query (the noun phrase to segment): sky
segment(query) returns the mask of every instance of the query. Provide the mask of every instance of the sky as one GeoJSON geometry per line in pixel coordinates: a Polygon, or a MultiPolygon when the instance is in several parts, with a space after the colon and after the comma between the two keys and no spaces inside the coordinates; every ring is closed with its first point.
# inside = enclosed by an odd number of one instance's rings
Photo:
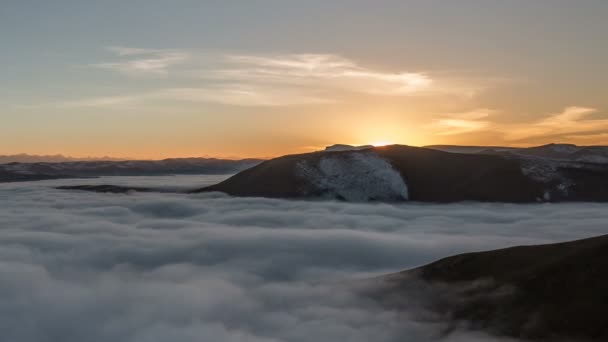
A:
{"type": "Polygon", "coordinates": [[[0,6],[0,154],[62,154],[74,156],[105,156],[153,159],[184,156],[266,157],[317,150],[334,143],[361,144],[395,143],[419,146],[441,144],[528,146],[553,142],[608,145],[608,45],[605,40],[608,29],[608,2],[601,0],[543,0],[373,1],[269,0],[247,1],[161,0],[58,0],[52,1],[2,0],[0,6]]]}

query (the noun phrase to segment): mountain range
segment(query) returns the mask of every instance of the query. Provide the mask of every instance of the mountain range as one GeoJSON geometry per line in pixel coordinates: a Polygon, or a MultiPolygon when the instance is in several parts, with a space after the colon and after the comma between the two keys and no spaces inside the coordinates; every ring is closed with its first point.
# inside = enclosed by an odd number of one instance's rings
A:
{"type": "Polygon", "coordinates": [[[107,157],[108,156],[100,157],[85,157],[81,158],[66,156],[60,154],[50,155],[33,155],[22,153],[21,154],[7,155],[0,155],[0,164],[11,163],[39,163],[43,162],[54,163],[64,162],[81,161],[115,161],[124,160],[126,159],[107,157]]]}
{"type": "Polygon", "coordinates": [[[342,145],[339,150],[328,150],[311,153],[285,156],[266,161],[252,168],[245,170],[221,183],[197,190],[197,192],[218,191],[237,196],[251,196],[285,198],[320,198],[350,201],[378,201],[395,202],[407,200],[429,202],[479,201],[508,202],[571,201],[608,201],[608,147],[594,146],[588,147],[560,144],[551,144],[532,148],[471,148],[448,146],[425,148],[397,145],[363,148],[355,147],[351,151],[342,145]],[[445,152],[457,148],[459,153],[445,152]]]}
{"type": "Polygon", "coordinates": [[[579,146],[571,144],[549,144],[540,146],[524,148],[489,146],[465,146],[443,145],[434,145],[426,146],[426,148],[455,153],[482,154],[495,154],[510,155],[522,157],[534,157],[558,160],[573,161],[595,163],[608,163],[608,146],[579,146]]]}
{"type": "Polygon", "coordinates": [[[210,158],[174,158],[155,161],[143,161],[139,160],[123,161],[81,161],[59,162],[15,163],[0,164],[0,182],[41,180],[46,179],[73,178],[107,176],[141,176],[187,174],[228,174],[235,173],[254,166],[263,161],[258,159],[250,159],[234,160],[210,158]]]}

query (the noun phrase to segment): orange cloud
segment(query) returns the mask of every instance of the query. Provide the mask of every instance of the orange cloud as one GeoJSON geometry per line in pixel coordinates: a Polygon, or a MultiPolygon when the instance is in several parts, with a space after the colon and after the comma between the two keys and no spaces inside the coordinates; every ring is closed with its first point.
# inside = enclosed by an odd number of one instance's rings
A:
{"type": "Polygon", "coordinates": [[[491,125],[490,121],[486,120],[494,111],[486,109],[480,109],[468,112],[448,114],[437,120],[432,124],[431,123],[430,128],[436,130],[436,135],[454,135],[468,133],[486,129],[491,125]]]}

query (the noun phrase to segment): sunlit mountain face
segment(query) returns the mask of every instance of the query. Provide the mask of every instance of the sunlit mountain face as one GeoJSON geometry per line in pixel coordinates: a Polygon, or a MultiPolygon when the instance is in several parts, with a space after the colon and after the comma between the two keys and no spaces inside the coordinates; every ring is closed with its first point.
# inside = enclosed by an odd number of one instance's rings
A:
{"type": "Polygon", "coordinates": [[[395,341],[444,342],[607,341],[608,233],[608,43],[608,1],[401,0],[213,1],[209,0],[85,1],[3,0],[0,11],[0,341],[39,342],[195,342],[274,342],[395,341]]]}

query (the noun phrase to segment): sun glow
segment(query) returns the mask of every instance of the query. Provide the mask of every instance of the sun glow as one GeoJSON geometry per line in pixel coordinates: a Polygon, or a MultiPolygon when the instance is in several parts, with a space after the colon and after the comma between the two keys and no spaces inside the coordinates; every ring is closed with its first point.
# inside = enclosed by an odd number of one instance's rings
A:
{"type": "Polygon", "coordinates": [[[375,147],[378,147],[390,145],[392,145],[395,143],[388,141],[376,141],[378,142],[373,142],[369,144],[373,146],[375,147]]]}

